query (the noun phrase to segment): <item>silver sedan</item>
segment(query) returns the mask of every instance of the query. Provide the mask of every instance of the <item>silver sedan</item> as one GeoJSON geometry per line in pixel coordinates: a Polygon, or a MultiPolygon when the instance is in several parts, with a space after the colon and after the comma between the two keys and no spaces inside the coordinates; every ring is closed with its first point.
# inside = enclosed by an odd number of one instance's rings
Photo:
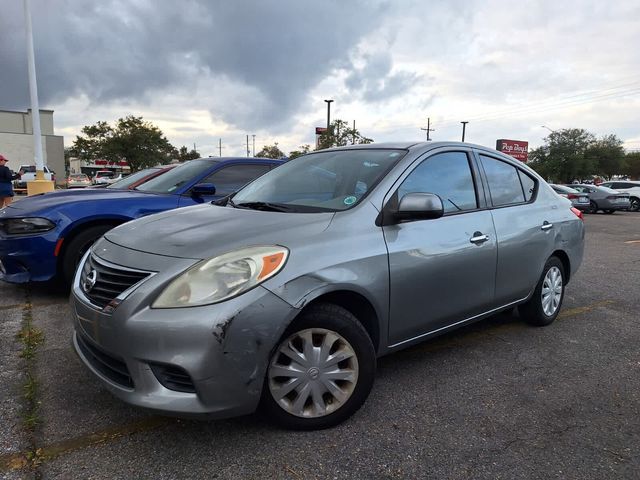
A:
{"type": "Polygon", "coordinates": [[[328,428],[348,418],[365,402],[375,379],[376,359],[517,305],[524,320],[538,326],[551,325],[560,311],[567,284],[581,264],[584,245],[583,215],[527,166],[491,149],[462,143],[429,142],[365,145],[318,151],[283,164],[218,203],[184,208],[135,220],[111,230],[86,253],[76,274],[72,294],[75,349],[86,366],[112,394],[131,404],[170,414],[222,417],[247,414],[262,405],[271,420],[291,429],[328,428]]]}
{"type": "Polygon", "coordinates": [[[611,214],[619,210],[628,210],[630,207],[630,198],[629,194],[620,192],[607,187],[593,185],[573,184],[570,187],[589,196],[590,206],[588,213],[596,213],[600,210],[607,214],[611,214]]]}

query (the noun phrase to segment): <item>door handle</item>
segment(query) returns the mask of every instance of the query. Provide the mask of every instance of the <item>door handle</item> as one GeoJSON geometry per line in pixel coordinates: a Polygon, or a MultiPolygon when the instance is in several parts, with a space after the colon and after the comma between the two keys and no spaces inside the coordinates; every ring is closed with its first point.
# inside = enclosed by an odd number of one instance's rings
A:
{"type": "Polygon", "coordinates": [[[551,229],[553,226],[553,224],[546,221],[545,221],[541,227],[541,230],[545,231],[551,229]]]}
{"type": "Polygon", "coordinates": [[[470,242],[475,244],[478,245],[483,243],[489,240],[489,239],[488,235],[483,234],[480,232],[475,232],[472,238],[471,236],[470,242]]]}

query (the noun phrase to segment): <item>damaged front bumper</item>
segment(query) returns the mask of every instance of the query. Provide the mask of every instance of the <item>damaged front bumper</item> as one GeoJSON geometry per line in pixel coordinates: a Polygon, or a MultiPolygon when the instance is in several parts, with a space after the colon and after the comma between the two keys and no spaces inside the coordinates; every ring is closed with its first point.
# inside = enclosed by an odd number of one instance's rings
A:
{"type": "Polygon", "coordinates": [[[253,413],[260,400],[263,383],[271,352],[298,310],[264,288],[258,287],[238,297],[215,305],[170,309],[153,309],[148,306],[150,291],[157,288],[159,274],[151,281],[143,283],[109,315],[91,304],[84,295],[76,278],[71,299],[74,326],[73,345],[81,360],[115,396],[130,404],[169,414],[221,418],[253,413]]]}

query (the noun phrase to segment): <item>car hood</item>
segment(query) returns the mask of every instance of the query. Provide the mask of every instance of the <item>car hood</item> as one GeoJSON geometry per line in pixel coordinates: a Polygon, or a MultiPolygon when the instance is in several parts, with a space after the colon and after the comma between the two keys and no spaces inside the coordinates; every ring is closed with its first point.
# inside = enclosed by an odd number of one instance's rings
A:
{"type": "Polygon", "coordinates": [[[108,232],[105,236],[107,240],[120,246],[148,253],[174,257],[197,259],[206,259],[234,249],[252,245],[288,244],[289,240],[299,241],[318,234],[327,228],[334,214],[330,213],[291,213],[260,211],[217,206],[206,204],[171,211],[145,217],[122,225],[108,232]]]}
{"type": "Polygon", "coordinates": [[[80,190],[70,190],[58,191],[35,195],[22,199],[11,204],[11,208],[18,214],[23,215],[28,213],[72,203],[90,200],[113,200],[127,198],[138,198],[151,194],[136,191],[112,189],[94,189],[88,188],[80,190]]]}

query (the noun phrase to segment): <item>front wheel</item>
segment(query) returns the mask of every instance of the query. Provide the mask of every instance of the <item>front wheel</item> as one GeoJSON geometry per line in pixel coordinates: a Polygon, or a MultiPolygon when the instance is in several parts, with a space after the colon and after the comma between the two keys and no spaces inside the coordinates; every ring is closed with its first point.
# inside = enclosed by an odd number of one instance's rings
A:
{"type": "Polygon", "coordinates": [[[520,312],[526,322],[536,326],[545,326],[550,324],[555,320],[559,313],[564,296],[564,280],[565,276],[564,267],[560,259],[554,256],[547,261],[544,267],[543,272],[532,297],[528,302],[520,307],[520,312]]]}
{"type": "Polygon", "coordinates": [[[376,365],[376,356],[370,337],[364,328],[352,314],[344,308],[331,304],[318,304],[310,307],[293,323],[275,349],[268,367],[262,399],[262,404],[269,418],[284,427],[299,430],[308,430],[328,428],[336,425],[347,419],[360,408],[368,396],[373,384],[376,365]]]}
{"type": "Polygon", "coordinates": [[[630,199],[630,206],[629,211],[639,211],[640,209],[640,199],[634,197],[630,199]]]}

